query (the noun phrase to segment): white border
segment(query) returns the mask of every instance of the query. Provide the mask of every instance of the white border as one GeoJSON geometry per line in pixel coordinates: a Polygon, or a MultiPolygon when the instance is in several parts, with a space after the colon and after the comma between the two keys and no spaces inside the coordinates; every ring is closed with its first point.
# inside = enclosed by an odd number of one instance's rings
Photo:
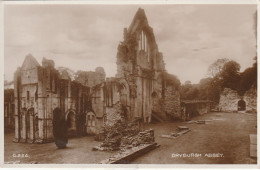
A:
{"type": "MultiPolygon", "coordinates": [[[[50,1],[0,1],[0,39],[0,72],[1,74],[0,79],[1,83],[0,86],[1,93],[0,94],[0,106],[1,110],[0,115],[1,116],[0,123],[0,145],[4,146],[4,121],[3,117],[4,109],[3,105],[4,93],[4,29],[4,5],[24,5],[35,4],[39,5],[54,4],[69,4],[67,5],[75,4],[79,4],[100,5],[104,4],[109,5],[114,5],[143,4],[159,4],[163,5],[170,4],[258,4],[257,10],[259,11],[259,1],[255,0],[191,0],[144,0],[140,1],[136,0],[127,0],[123,1],[111,0],[97,0],[75,1],[50,1]]],[[[123,164],[119,165],[97,164],[4,164],[4,148],[5,147],[0,147],[1,151],[0,160],[0,167],[7,168],[65,168],[93,168],[98,169],[113,168],[144,169],[150,168],[148,169],[154,170],[160,168],[168,169],[173,168],[177,169],[181,168],[204,169],[224,169],[256,169],[260,168],[259,162],[260,160],[258,156],[258,165],[236,164],[184,164],[123,164]]],[[[259,128],[259,116],[257,113],[257,124],[259,128]]],[[[260,100],[257,98],[258,103],[257,110],[259,110],[260,100]]],[[[258,12],[257,13],[257,23],[260,22],[258,12]]],[[[257,34],[257,44],[259,43],[259,34],[257,34]]],[[[259,140],[258,142],[258,149],[257,153],[260,154],[259,147],[259,140]]],[[[257,49],[258,55],[260,48],[258,44],[257,49]]],[[[259,88],[259,83],[258,84],[258,96],[260,95],[259,88]]],[[[259,69],[258,69],[258,83],[259,81],[259,73],[259,69]]],[[[259,30],[258,23],[257,25],[257,33],[259,30]]],[[[259,136],[260,132],[258,131],[257,135],[259,136]]],[[[258,68],[259,68],[259,62],[258,63],[258,68]]]]}

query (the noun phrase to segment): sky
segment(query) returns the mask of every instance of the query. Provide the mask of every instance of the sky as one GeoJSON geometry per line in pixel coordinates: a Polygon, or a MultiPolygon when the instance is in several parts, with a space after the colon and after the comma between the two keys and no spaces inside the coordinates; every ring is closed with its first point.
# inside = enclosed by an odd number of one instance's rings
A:
{"type": "Polygon", "coordinates": [[[144,8],[149,24],[153,29],[159,50],[163,54],[167,72],[176,75],[182,83],[189,80],[193,83],[197,83],[206,76],[209,65],[220,58],[226,58],[237,61],[241,66],[241,71],[252,66],[256,52],[255,18],[254,17],[257,7],[256,5],[200,5],[196,4],[194,5],[4,5],[4,68],[5,80],[13,80],[13,75],[16,69],[21,66],[25,57],[29,53],[33,55],[40,64],[43,57],[54,60],[56,67],[66,67],[74,71],[81,70],[90,71],[94,71],[96,67],[102,66],[105,70],[107,77],[113,77],[116,73],[116,58],[118,45],[123,39],[123,29],[129,26],[138,8],[144,8]]]}

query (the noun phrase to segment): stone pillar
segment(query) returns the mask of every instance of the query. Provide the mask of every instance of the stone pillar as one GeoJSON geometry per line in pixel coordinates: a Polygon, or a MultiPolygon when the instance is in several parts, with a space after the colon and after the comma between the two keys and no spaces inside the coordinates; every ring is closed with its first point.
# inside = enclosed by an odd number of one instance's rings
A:
{"type": "Polygon", "coordinates": [[[15,114],[14,116],[15,120],[15,135],[13,141],[14,142],[19,142],[20,137],[19,134],[19,116],[15,114]]]}
{"type": "Polygon", "coordinates": [[[54,96],[51,94],[50,93],[48,99],[47,97],[46,109],[46,113],[45,122],[46,120],[45,128],[46,132],[45,141],[48,142],[53,141],[53,135],[52,128],[53,130],[52,118],[52,114],[53,110],[52,106],[52,102],[54,102],[52,98],[54,96]]]}
{"type": "Polygon", "coordinates": [[[29,115],[30,123],[30,130],[29,141],[27,142],[32,143],[34,142],[34,116],[33,115],[29,115]]]}
{"type": "Polygon", "coordinates": [[[19,142],[20,138],[19,119],[20,112],[19,111],[20,107],[19,109],[19,99],[20,101],[19,96],[19,70],[18,68],[14,75],[14,102],[15,106],[14,110],[15,126],[15,135],[13,141],[14,142],[19,142]]]}
{"type": "Polygon", "coordinates": [[[42,90],[44,89],[43,82],[44,74],[43,76],[43,71],[44,70],[40,69],[38,71],[38,79],[39,77],[38,84],[38,121],[39,133],[39,137],[36,142],[39,143],[43,143],[44,141],[44,114],[45,110],[43,109],[45,109],[44,105],[45,103],[45,99],[46,99],[44,95],[45,95],[44,91],[42,90]]]}
{"type": "Polygon", "coordinates": [[[21,136],[20,142],[26,142],[26,117],[25,119],[26,114],[25,116],[26,112],[25,114],[24,112],[21,118],[22,119],[21,124],[22,122],[21,136]]]}

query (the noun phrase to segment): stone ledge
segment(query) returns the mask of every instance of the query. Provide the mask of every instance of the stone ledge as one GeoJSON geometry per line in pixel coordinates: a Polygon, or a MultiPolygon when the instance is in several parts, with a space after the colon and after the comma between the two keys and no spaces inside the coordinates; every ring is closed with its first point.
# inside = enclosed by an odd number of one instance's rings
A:
{"type": "Polygon", "coordinates": [[[101,164],[128,164],[133,160],[142,155],[159,147],[159,146],[161,146],[156,143],[151,143],[153,144],[144,145],[138,148],[137,150],[131,151],[130,152],[126,154],[122,153],[118,155],[116,155],[113,157],[103,161],[101,161],[101,164]],[[114,158],[116,159],[113,159],[114,158]]]}

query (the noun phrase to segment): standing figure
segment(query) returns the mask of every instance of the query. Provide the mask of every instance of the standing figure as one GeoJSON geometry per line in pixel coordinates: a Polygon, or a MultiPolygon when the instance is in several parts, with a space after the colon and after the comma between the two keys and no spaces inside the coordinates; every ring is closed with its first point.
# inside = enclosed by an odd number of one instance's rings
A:
{"type": "Polygon", "coordinates": [[[65,119],[63,115],[62,116],[62,112],[59,108],[55,108],[53,112],[53,135],[56,146],[60,149],[62,148],[66,148],[66,146],[68,142],[67,128],[67,124],[65,119]]]}

